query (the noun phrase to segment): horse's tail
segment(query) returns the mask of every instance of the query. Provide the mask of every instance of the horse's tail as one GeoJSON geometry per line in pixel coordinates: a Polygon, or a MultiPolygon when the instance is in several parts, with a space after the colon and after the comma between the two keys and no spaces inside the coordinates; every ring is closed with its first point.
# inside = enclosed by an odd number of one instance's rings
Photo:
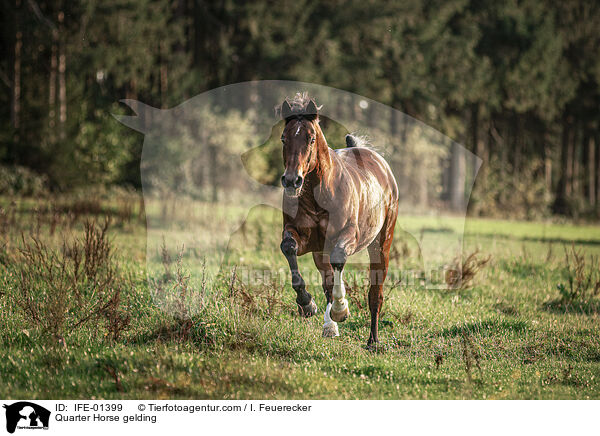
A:
{"type": "Polygon", "coordinates": [[[360,135],[356,134],[348,134],[345,136],[346,144],[346,148],[365,148],[373,150],[370,144],[367,136],[360,135]]]}
{"type": "Polygon", "coordinates": [[[355,147],[359,146],[359,143],[358,138],[350,134],[349,134],[345,136],[346,143],[346,147],[349,148],[355,147]]]}

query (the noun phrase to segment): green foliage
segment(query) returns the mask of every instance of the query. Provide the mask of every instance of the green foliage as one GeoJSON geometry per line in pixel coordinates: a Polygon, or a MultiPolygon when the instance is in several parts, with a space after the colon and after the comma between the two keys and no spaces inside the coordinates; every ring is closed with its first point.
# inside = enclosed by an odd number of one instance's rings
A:
{"type": "Polygon", "coordinates": [[[75,186],[107,186],[126,178],[125,170],[127,163],[134,159],[133,152],[136,148],[138,137],[128,134],[126,127],[116,122],[109,112],[99,109],[88,111],[88,104],[84,102],[79,113],[75,117],[77,118],[78,130],[72,143],[57,145],[57,151],[50,172],[52,179],[57,182],[61,190],[70,190],[75,186]]]}
{"type": "MultiPolygon", "coordinates": [[[[125,0],[56,2],[37,0],[40,16],[25,2],[1,4],[2,16],[9,17],[0,37],[7,56],[0,61],[1,80],[6,92],[0,93],[0,161],[3,165],[27,168],[47,178],[50,188],[69,191],[73,186],[103,184],[141,185],[139,170],[142,136],[119,125],[109,114],[118,111],[115,102],[122,98],[138,99],[157,108],[172,107],[199,93],[227,84],[264,79],[285,79],[324,84],[365,95],[414,116],[465,145],[483,159],[489,183],[479,185],[479,214],[508,215],[505,197],[518,187],[514,202],[517,216],[533,218],[555,212],[596,218],[600,196],[592,189],[599,165],[591,165],[589,146],[600,156],[600,62],[595,54],[600,43],[600,7],[593,2],[573,1],[559,3],[533,0],[500,2],[435,1],[375,2],[344,0],[329,2],[287,1],[278,6],[268,2],[194,2],[158,0],[125,0]],[[65,69],[62,76],[56,54],[64,53],[65,69]],[[19,33],[23,37],[19,59],[15,51],[19,33]]],[[[252,166],[262,173],[265,184],[276,181],[277,153],[253,156],[252,166]]],[[[422,166],[436,179],[447,170],[443,162],[433,169],[437,156],[429,156],[422,166]]],[[[247,150],[236,137],[220,158],[225,166],[232,155],[247,150]]],[[[217,198],[208,176],[203,178],[195,195],[217,198]]],[[[210,133],[218,137],[231,126],[225,119],[221,129],[210,133]]]]}
{"type": "Polygon", "coordinates": [[[569,305],[575,303],[588,303],[591,298],[597,296],[600,291],[600,271],[597,257],[593,256],[586,260],[586,256],[581,250],[577,250],[573,244],[569,252],[566,248],[565,251],[565,260],[566,266],[565,270],[567,277],[567,284],[559,283],[557,286],[560,296],[560,303],[563,305],[569,305]]]}
{"type": "Polygon", "coordinates": [[[218,200],[218,190],[232,191],[236,189],[242,193],[245,187],[238,184],[243,178],[230,176],[238,173],[242,170],[239,157],[253,144],[249,140],[255,137],[253,124],[250,115],[243,115],[236,110],[221,111],[219,108],[204,106],[189,111],[187,120],[169,118],[175,126],[164,126],[157,138],[153,138],[152,143],[147,143],[143,161],[141,163],[143,170],[148,172],[147,187],[164,193],[173,192],[198,198],[218,200]],[[198,120],[202,120],[201,126],[198,120]]]}
{"type": "Polygon", "coordinates": [[[482,215],[497,216],[507,215],[519,219],[528,219],[532,220],[546,218],[551,214],[551,195],[547,190],[543,176],[543,163],[535,159],[522,169],[521,177],[513,177],[507,178],[506,174],[512,170],[493,162],[486,168],[485,179],[478,179],[474,188],[470,206],[474,210],[478,210],[482,215]]]}
{"type": "Polygon", "coordinates": [[[25,167],[0,165],[0,192],[10,195],[38,196],[46,192],[47,188],[47,178],[36,173],[25,167]]]}

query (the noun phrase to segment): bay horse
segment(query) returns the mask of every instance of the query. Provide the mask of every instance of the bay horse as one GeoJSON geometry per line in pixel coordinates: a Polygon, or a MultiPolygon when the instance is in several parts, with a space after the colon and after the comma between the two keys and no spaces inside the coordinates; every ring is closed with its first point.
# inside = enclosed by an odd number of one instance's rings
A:
{"type": "Polygon", "coordinates": [[[297,257],[310,252],[322,278],[322,285],[327,302],[324,318],[323,337],[340,336],[337,323],[346,320],[350,314],[342,273],[348,257],[364,249],[368,249],[370,268],[369,275],[370,287],[368,297],[371,320],[368,347],[378,342],[378,320],[383,301],[383,283],[387,274],[389,257],[398,210],[398,188],[390,167],[380,154],[365,146],[353,135],[346,135],[346,148],[335,150],[330,148],[320,127],[318,109],[315,101],[302,94],[298,94],[291,101],[285,100],[279,109],[285,124],[282,137],[285,170],[281,180],[283,188],[283,227],[281,249],[289,264],[299,312],[302,316],[309,317],[317,313],[317,306],[298,269],[297,257]]]}

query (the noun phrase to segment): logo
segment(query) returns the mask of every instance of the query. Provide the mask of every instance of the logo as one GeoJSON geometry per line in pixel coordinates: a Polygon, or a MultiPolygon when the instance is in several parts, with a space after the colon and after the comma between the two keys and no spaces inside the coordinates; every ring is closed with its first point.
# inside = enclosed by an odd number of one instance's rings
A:
{"type": "Polygon", "coordinates": [[[16,429],[48,429],[50,416],[51,412],[45,408],[34,403],[24,401],[2,406],[6,409],[6,428],[9,433],[14,433],[16,429]]]}

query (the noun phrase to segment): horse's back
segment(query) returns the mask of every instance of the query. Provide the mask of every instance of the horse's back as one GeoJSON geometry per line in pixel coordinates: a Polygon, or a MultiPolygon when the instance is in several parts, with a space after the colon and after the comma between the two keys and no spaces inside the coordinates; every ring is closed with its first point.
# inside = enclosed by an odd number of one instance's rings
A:
{"type": "Polygon", "coordinates": [[[356,142],[346,148],[336,150],[347,171],[352,177],[357,185],[368,185],[375,179],[382,190],[389,199],[390,205],[398,202],[398,189],[395,178],[389,165],[381,155],[373,149],[368,147],[356,145],[356,142]]]}
{"type": "Polygon", "coordinates": [[[343,165],[347,177],[346,181],[353,185],[352,193],[355,200],[357,214],[356,218],[360,236],[357,242],[357,252],[367,247],[382,230],[390,220],[395,224],[398,208],[398,188],[393,174],[390,167],[383,157],[373,149],[359,146],[340,149],[336,151],[343,165]]]}

